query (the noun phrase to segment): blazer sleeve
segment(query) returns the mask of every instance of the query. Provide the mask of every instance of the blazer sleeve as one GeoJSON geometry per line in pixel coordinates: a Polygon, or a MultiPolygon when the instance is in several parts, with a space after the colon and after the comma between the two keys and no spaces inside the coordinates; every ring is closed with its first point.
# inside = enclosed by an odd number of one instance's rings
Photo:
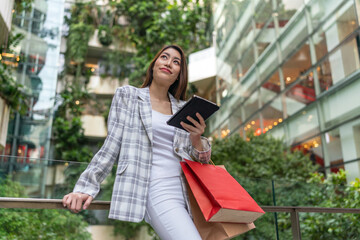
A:
{"type": "Polygon", "coordinates": [[[204,149],[202,150],[204,151],[199,151],[195,148],[192,145],[190,140],[189,152],[193,160],[203,163],[208,163],[210,162],[211,154],[211,145],[208,139],[204,137],[201,137],[202,144],[204,149]]]}
{"type": "Polygon", "coordinates": [[[126,104],[128,98],[124,88],[118,88],[115,93],[112,101],[109,113],[107,127],[108,125],[108,133],[103,145],[100,149],[94,156],[85,171],[82,173],[75,186],[73,192],[79,192],[87,194],[95,198],[100,190],[100,184],[110,172],[119,154],[122,138],[124,119],[126,104]]]}

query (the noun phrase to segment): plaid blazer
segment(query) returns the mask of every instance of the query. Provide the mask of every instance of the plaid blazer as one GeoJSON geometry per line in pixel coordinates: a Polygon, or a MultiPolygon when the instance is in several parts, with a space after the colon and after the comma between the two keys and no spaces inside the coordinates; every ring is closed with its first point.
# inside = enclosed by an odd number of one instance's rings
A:
{"type": "MultiPolygon", "coordinates": [[[[96,153],[86,169],[81,175],[77,182],[73,191],[78,192],[85,193],[95,198],[100,189],[100,184],[112,169],[114,163],[117,162],[117,170],[113,190],[110,209],[109,218],[134,222],[139,222],[144,219],[149,184],[152,161],[152,148],[153,144],[152,127],[152,110],[150,100],[149,88],[137,88],[130,86],[125,86],[117,89],[113,98],[108,119],[108,133],[103,145],[100,150],[96,153]]],[[[179,157],[179,161],[185,158],[203,162],[208,162],[210,158],[211,148],[209,143],[206,138],[202,137],[202,141],[204,146],[204,151],[200,152],[192,147],[188,132],[175,127],[175,133],[173,143],[173,148],[179,157]]],[[[173,114],[186,102],[176,100],[170,93],[169,95],[173,114]]],[[[182,176],[183,193],[191,216],[188,198],[186,190],[184,176],[182,176]]]]}

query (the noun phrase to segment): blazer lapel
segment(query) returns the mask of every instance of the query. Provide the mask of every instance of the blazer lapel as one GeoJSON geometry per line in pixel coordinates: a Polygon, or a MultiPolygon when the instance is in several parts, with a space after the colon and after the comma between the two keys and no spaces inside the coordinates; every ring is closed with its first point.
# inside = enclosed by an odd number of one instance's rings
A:
{"type": "Polygon", "coordinates": [[[171,103],[172,113],[173,114],[174,114],[179,110],[181,106],[181,102],[176,99],[176,98],[171,95],[173,94],[168,93],[169,98],[171,103]]]}
{"type": "Polygon", "coordinates": [[[139,104],[139,114],[142,122],[145,128],[147,134],[151,143],[152,143],[153,139],[152,132],[152,111],[150,99],[149,89],[148,87],[146,88],[140,88],[138,98],[140,99],[139,104]]]}

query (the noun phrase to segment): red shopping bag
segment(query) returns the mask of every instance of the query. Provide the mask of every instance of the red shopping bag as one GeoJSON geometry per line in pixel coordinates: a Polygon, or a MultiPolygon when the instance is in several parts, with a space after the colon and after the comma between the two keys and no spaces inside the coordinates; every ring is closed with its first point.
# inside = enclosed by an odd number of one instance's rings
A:
{"type": "Polygon", "coordinates": [[[215,222],[226,222],[247,223],[251,223],[261,216],[265,213],[255,201],[237,181],[224,169],[218,166],[207,164],[203,164],[185,159],[185,162],[181,162],[181,166],[191,190],[204,216],[206,221],[215,222]]]}
{"type": "Polygon", "coordinates": [[[210,222],[206,221],[196,201],[192,192],[187,184],[187,186],[191,210],[192,214],[194,223],[200,235],[202,240],[223,240],[230,239],[239,235],[247,232],[255,228],[254,223],[240,223],[218,222],[210,222]]]}

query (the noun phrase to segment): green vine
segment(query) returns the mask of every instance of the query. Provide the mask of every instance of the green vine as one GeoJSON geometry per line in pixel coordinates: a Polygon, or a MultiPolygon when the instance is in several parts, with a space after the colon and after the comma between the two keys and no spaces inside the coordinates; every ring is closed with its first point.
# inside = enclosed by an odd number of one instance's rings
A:
{"type": "Polygon", "coordinates": [[[110,27],[106,25],[100,25],[98,29],[98,38],[100,42],[103,46],[109,46],[113,41],[113,39],[110,27]]]}
{"type": "Polygon", "coordinates": [[[75,184],[80,175],[86,168],[87,164],[80,164],[81,163],[89,163],[93,155],[91,149],[85,145],[87,145],[86,139],[84,135],[84,131],[81,120],[81,115],[84,109],[84,106],[91,98],[90,94],[83,90],[79,89],[75,86],[69,84],[60,95],[62,100],[62,103],[57,110],[53,124],[53,133],[55,140],[54,146],[56,159],[74,162],[78,162],[79,164],[71,164],[66,168],[64,173],[65,177],[65,183],[61,188],[59,185],[61,192],[70,192],[75,184]]]}
{"type": "Polygon", "coordinates": [[[15,0],[14,4],[14,8],[15,12],[30,11],[32,7],[32,2],[33,4],[34,0],[15,0]]]}

